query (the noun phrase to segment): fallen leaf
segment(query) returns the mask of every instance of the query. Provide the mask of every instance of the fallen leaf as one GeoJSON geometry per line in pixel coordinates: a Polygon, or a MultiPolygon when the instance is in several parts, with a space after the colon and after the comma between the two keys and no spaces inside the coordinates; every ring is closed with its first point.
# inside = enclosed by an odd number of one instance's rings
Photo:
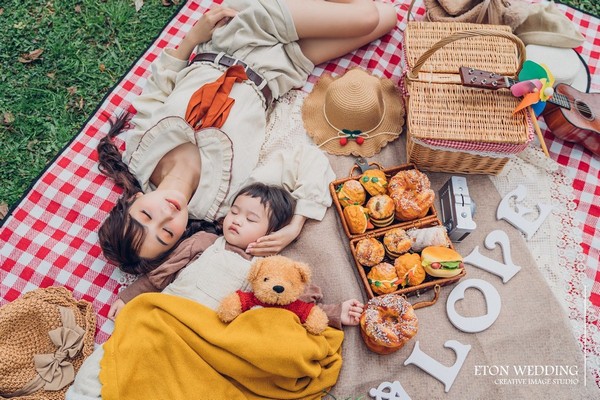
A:
{"type": "Polygon", "coordinates": [[[8,206],[6,203],[2,202],[0,202],[0,219],[2,219],[7,215],[8,211],[8,206]]]}
{"type": "Polygon", "coordinates": [[[140,10],[144,4],[144,1],[142,0],[135,0],[134,3],[136,12],[140,10]]]}
{"type": "Polygon", "coordinates": [[[19,62],[24,63],[30,63],[39,59],[44,50],[42,49],[37,49],[27,53],[21,54],[21,55],[18,59],[19,62]]]}
{"type": "Polygon", "coordinates": [[[81,12],[81,7],[78,3],[77,5],[75,5],[74,9],[75,13],[76,13],[80,14],[81,12]]]}
{"type": "Polygon", "coordinates": [[[4,8],[0,8],[0,15],[3,15],[4,11],[4,8]]]}
{"type": "Polygon", "coordinates": [[[3,124],[5,125],[9,125],[15,121],[15,118],[13,114],[9,112],[5,112],[4,114],[3,112],[3,124]]]}
{"type": "Polygon", "coordinates": [[[162,5],[165,6],[171,6],[175,4],[178,4],[178,1],[174,0],[162,0],[162,5]]]}
{"type": "Polygon", "coordinates": [[[103,64],[101,64],[100,63],[99,68],[101,72],[105,72],[106,68],[107,67],[103,64]]]}
{"type": "Polygon", "coordinates": [[[47,77],[51,79],[55,79],[56,72],[50,72],[46,74],[47,77]]]}
{"type": "Polygon", "coordinates": [[[39,143],[39,141],[34,139],[34,140],[29,141],[27,145],[27,150],[32,151],[34,151],[37,146],[39,143]]]}
{"type": "Polygon", "coordinates": [[[71,86],[67,88],[67,90],[68,94],[72,96],[73,95],[77,93],[77,87],[75,86],[71,86]]]}

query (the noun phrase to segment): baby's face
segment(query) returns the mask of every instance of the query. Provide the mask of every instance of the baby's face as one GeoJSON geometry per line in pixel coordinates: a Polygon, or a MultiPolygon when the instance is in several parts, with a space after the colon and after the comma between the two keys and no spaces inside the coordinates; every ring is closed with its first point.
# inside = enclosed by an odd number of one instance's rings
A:
{"type": "Polygon", "coordinates": [[[237,196],[237,198],[227,214],[223,222],[223,234],[226,241],[230,244],[245,250],[249,244],[255,241],[259,238],[267,234],[269,222],[268,208],[261,204],[260,198],[254,198],[245,195],[237,196]]]}

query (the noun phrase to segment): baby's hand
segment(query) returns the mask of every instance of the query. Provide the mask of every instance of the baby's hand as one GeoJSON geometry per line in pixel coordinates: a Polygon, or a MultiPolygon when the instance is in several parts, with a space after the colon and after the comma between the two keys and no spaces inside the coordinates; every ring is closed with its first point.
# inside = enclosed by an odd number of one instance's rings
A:
{"type": "Polygon", "coordinates": [[[342,303],[341,319],[342,325],[358,325],[360,317],[363,312],[364,308],[364,304],[359,301],[355,299],[351,299],[342,303]]]}
{"type": "Polygon", "coordinates": [[[108,313],[108,317],[109,319],[114,321],[117,315],[120,311],[125,305],[125,304],[122,299],[117,299],[111,306],[108,313]]]}

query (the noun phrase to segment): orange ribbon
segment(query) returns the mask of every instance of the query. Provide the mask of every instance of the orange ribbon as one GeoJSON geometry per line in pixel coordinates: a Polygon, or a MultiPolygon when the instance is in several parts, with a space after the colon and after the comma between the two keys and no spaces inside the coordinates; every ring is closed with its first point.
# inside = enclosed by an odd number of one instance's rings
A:
{"type": "Polygon", "coordinates": [[[204,85],[193,94],[188,104],[185,119],[195,130],[208,127],[214,127],[219,128],[224,124],[235,101],[234,99],[228,96],[235,82],[242,82],[248,78],[244,69],[241,65],[233,65],[227,69],[223,75],[213,83],[208,83],[204,85]]]}

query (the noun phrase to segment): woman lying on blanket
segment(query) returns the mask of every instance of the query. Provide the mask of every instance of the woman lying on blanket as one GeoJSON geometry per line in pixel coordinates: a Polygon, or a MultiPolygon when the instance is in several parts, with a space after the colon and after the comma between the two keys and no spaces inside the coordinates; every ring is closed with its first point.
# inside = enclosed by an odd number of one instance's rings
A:
{"type": "MultiPolygon", "coordinates": [[[[157,291],[162,289],[163,293],[188,298],[215,310],[226,296],[238,290],[250,290],[250,286],[246,278],[254,257],[245,252],[248,244],[265,235],[286,225],[293,216],[295,200],[285,189],[270,185],[255,183],[242,189],[235,198],[233,203],[223,222],[223,237],[205,232],[198,232],[183,242],[166,262],[148,274],[140,276],[134,283],[120,293],[120,298],[112,306],[109,314],[112,318],[118,313],[127,301],[144,292],[157,291]]],[[[102,386],[98,379],[100,371],[100,362],[104,354],[103,348],[99,347],[84,363],[78,373],[74,383],[67,393],[67,399],[81,399],[100,398],[102,386]]],[[[341,330],[341,325],[357,325],[364,306],[360,301],[352,299],[337,305],[320,305],[328,316],[330,325],[341,330]]],[[[299,299],[309,302],[317,302],[322,298],[320,290],[311,284],[299,299]]],[[[119,319],[116,324],[127,324],[129,320],[119,319]]]]}
{"type": "Polygon", "coordinates": [[[393,5],[364,0],[315,1],[295,0],[225,0],[222,6],[215,6],[199,19],[176,49],[166,49],[151,66],[152,72],[141,95],[132,102],[137,112],[131,121],[132,128],[126,139],[126,150],[123,157],[111,140],[127,123],[121,117],[98,146],[100,170],[124,188],[123,195],[100,228],[99,237],[104,256],[127,272],[136,274],[149,272],[162,263],[177,244],[194,232],[187,218],[213,222],[223,217],[231,204],[231,196],[246,184],[257,181],[284,186],[297,200],[295,215],[288,225],[249,244],[246,250],[251,254],[261,256],[278,253],[298,236],[307,218],[321,220],[331,201],[326,185],[335,178],[326,157],[313,147],[300,146],[286,153],[269,155],[269,163],[257,169],[259,152],[266,135],[266,110],[270,103],[293,88],[302,86],[316,64],[341,56],[385,34],[396,25],[397,17],[393,5]],[[198,55],[189,63],[192,52],[198,55]]]}

